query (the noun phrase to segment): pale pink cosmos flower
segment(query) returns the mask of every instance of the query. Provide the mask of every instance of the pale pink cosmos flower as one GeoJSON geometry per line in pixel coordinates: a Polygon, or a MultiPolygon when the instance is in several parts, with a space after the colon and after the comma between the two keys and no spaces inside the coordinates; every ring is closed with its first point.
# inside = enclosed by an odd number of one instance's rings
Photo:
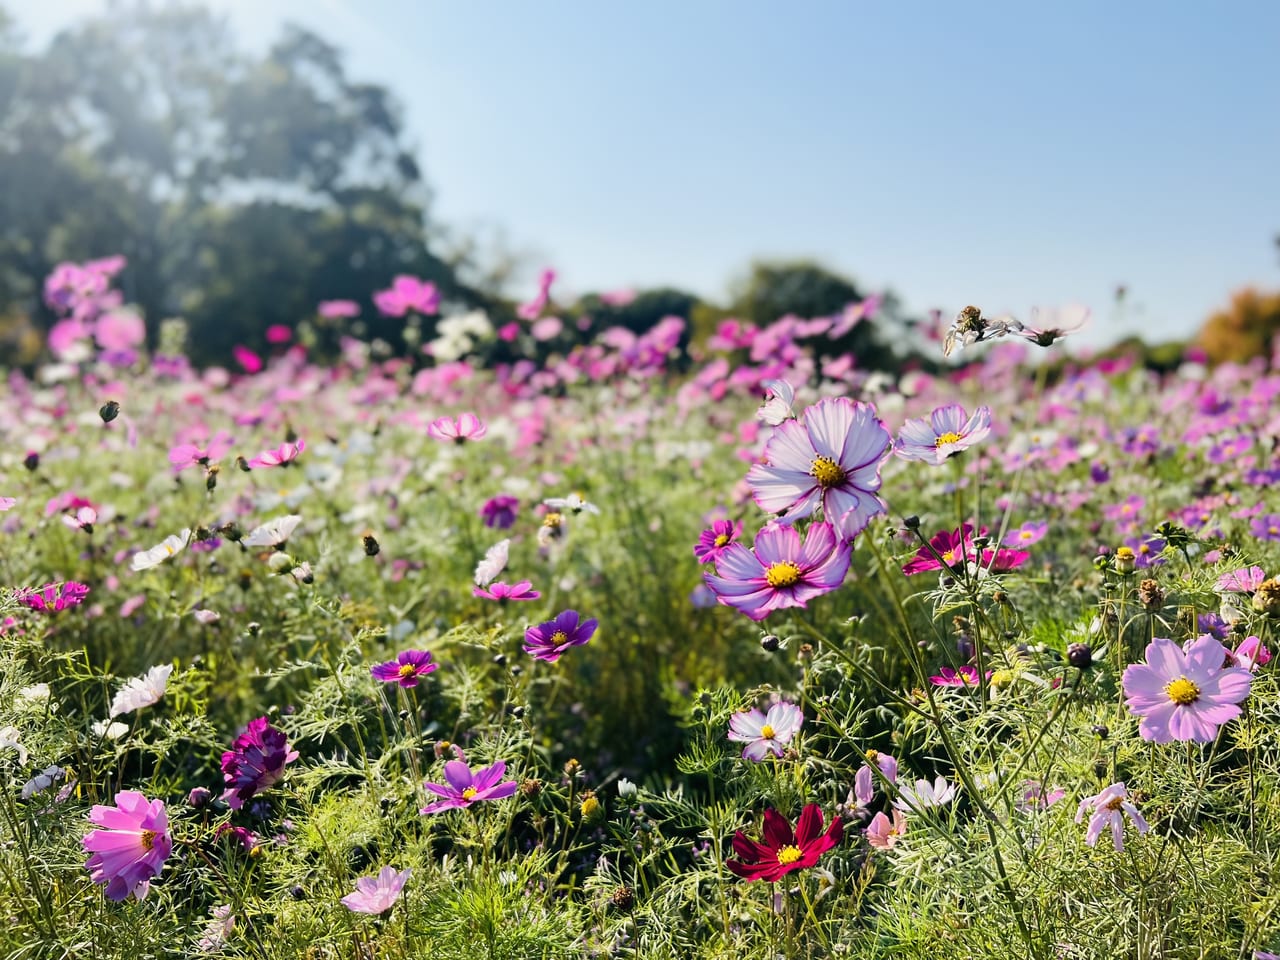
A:
{"type": "Polygon", "coordinates": [[[882,850],[890,850],[907,831],[907,818],[901,809],[893,809],[892,814],[892,820],[883,812],[879,812],[875,815],[865,831],[865,836],[872,847],[882,850]]]}
{"type": "Polygon", "coordinates": [[[1149,826],[1132,802],[1128,799],[1125,782],[1116,782],[1102,790],[1099,794],[1086,798],[1080,802],[1075,819],[1075,823],[1080,823],[1089,807],[1093,809],[1086,834],[1085,844],[1093,847],[1104,830],[1110,827],[1116,852],[1122,852],[1124,848],[1124,814],[1128,815],[1140,835],[1148,832],[1149,826]]]}
{"type": "Polygon", "coordinates": [[[487,434],[487,426],[476,414],[468,412],[455,419],[448,417],[441,417],[429,424],[427,432],[430,437],[442,441],[450,441],[461,444],[469,440],[479,440],[487,434]]]}
{"type": "Polygon", "coordinates": [[[355,301],[342,299],[321,301],[317,306],[317,314],[321,317],[328,319],[349,318],[358,316],[360,312],[360,307],[355,301]]]}
{"type": "Polygon", "coordinates": [[[1223,574],[1217,579],[1216,588],[1219,592],[1230,593],[1254,593],[1267,578],[1265,571],[1260,567],[1255,565],[1247,568],[1243,568],[1223,574]]]}
{"type": "Polygon", "coordinates": [[[251,468],[266,468],[285,465],[296,459],[305,449],[305,441],[300,439],[295,442],[285,442],[277,448],[264,451],[247,462],[251,468]]]}
{"type": "Polygon", "coordinates": [[[872,763],[878,768],[882,776],[891,784],[896,784],[898,765],[896,758],[887,754],[872,750],[866,754],[868,762],[864,764],[855,775],[854,788],[854,795],[859,805],[866,808],[874,797],[874,775],[872,763]]]}
{"type": "Polygon", "coordinates": [[[767,714],[758,709],[732,714],[728,740],[746,743],[742,756],[746,759],[758,762],[769,754],[780,757],[803,723],[803,712],[797,705],[784,701],[771,705],[767,714]]]}
{"type": "Polygon", "coordinates": [[[549,301],[550,289],[557,276],[554,270],[548,268],[543,270],[538,280],[538,292],[532,300],[517,307],[516,313],[521,319],[534,320],[539,317],[549,301]]]}
{"type": "Polygon", "coordinates": [[[354,912],[375,915],[383,913],[393,907],[412,871],[408,869],[398,873],[394,867],[387,866],[382,868],[377,876],[361,877],[356,880],[356,892],[342,898],[341,902],[354,912]]]}
{"type": "Polygon", "coordinates": [[[93,525],[97,522],[98,514],[92,506],[85,506],[77,509],[74,514],[65,514],[60,518],[64,524],[74,530],[83,530],[87,533],[93,533],[93,525]]]}
{"type": "Polygon", "coordinates": [[[1144,739],[1157,743],[1177,741],[1213,742],[1220,726],[1241,714],[1240,702],[1247,698],[1251,683],[1250,670],[1238,667],[1223,667],[1230,657],[1229,651],[1213,636],[1207,634],[1188,644],[1185,651],[1170,639],[1154,638],[1146,648],[1146,663],[1131,664],[1122,675],[1122,686],[1130,713],[1141,717],[1139,732],[1144,739]]]}
{"type": "Polygon", "coordinates": [[[18,502],[15,498],[7,497],[0,497],[0,512],[5,512],[13,508],[18,502]]]}
{"type": "Polygon", "coordinates": [[[232,436],[225,431],[219,431],[203,446],[196,443],[179,443],[170,448],[168,455],[171,465],[178,471],[194,466],[208,466],[210,462],[220,459],[230,450],[233,442],[232,436]]]}
{"type": "Polygon", "coordinates": [[[948,404],[933,410],[928,420],[922,419],[908,419],[900,430],[894,452],[901,459],[919,461],[937,465],[984,439],[991,430],[992,413],[988,406],[979,407],[968,417],[963,407],[957,404],[948,404]]]}

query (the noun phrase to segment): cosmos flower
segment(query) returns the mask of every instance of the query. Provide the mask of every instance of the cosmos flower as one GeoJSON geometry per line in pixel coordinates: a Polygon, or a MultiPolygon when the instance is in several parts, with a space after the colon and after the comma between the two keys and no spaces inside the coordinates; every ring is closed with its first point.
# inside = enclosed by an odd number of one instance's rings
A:
{"type": "MultiPolygon", "coordinates": [[[[969,665],[962,665],[957,669],[943,666],[940,670],[940,674],[929,677],[930,683],[936,686],[957,687],[976,687],[979,682],[979,674],[976,667],[969,665]]],[[[989,679],[992,673],[988,671],[987,676],[989,679]]]]}
{"type": "Polygon", "coordinates": [[[56,765],[50,765],[24,784],[21,790],[21,798],[26,800],[50,787],[59,780],[65,778],[66,772],[63,768],[56,765]]]}
{"type": "Polygon", "coordinates": [[[395,317],[402,317],[411,312],[427,315],[435,314],[439,310],[440,296],[434,284],[409,275],[396,275],[390,288],[374,293],[373,298],[375,305],[383,315],[395,317]]]}
{"type": "Polygon", "coordinates": [[[1146,648],[1146,663],[1131,664],[1121,678],[1129,713],[1142,717],[1138,730],[1143,738],[1156,743],[1168,743],[1174,740],[1208,743],[1214,740],[1221,725],[1241,714],[1240,704],[1250,692],[1251,676],[1248,669],[1223,666],[1230,656],[1228,650],[1212,636],[1205,635],[1190,643],[1185,651],[1170,639],[1154,638],[1146,648]]]}
{"type": "Polygon", "coordinates": [[[466,808],[480,801],[504,799],[513,795],[519,785],[513,780],[501,782],[506,769],[505,762],[500,760],[488,767],[473,771],[464,760],[450,760],[444,766],[445,784],[424,783],[425,789],[443,798],[420,808],[420,814],[431,814],[450,809],[466,808]]]}
{"type": "Polygon", "coordinates": [[[131,561],[131,569],[135,572],[146,570],[157,566],[175,555],[189,544],[191,537],[191,530],[185,528],[178,533],[168,536],[159,544],[146,550],[134,554],[131,561]]]}
{"type": "Polygon", "coordinates": [[[1260,567],[1255,565],[1226,573],[1219,577],[1216,584],[1216,588],[1219,592],[1228,593],[1254,593],[1267,578],[1265,571],[1260,567]]]}
{"type": "Polygon", "coordinates": [[[290,751],[285,734],[269,724],[267,717],[263,716],[250,722],[243,733],[234,742],[231,750],[223,753],[221,763],[226,789],[222,797],[232,809],[240,809],[244,802],[272,786],[283,777],[286,765],[299,757],[298,751],[290,751]]]}
{"type": "Polygon", "coordinates": [[[282,547],[294,532],[303,518],[299,515],[287,515],[270,520],[254,529],[240,541],[247,547],[282,547]]]}
{"type": "Polygon", "coordinates": [[[1280,541],[1280,514],[1270,513],[1253,518],[1251,522],[1251,531],[1256,538],[1265,541],[1280,541]]]}
{"type": "Polygon", "coordinates": [[[1065,337],[1079,332],[1088,326],[1092,312],[1086,307],[1079,305],[1070,305],[1062,308],[1046,310],[1042,313],[1039,308],[1032,308],[1030,324],[1011,331],[1014,335],[1022,338],[1038,346],[1047,347],[1065,337]]]}
{"type": "Polygon", "coordinates": [[[172,852],[172,839],[168,831],[167,814],[163,801],[147,799],[141,792],[121,791],[115,795],[115,806],[94,805],[89,815],[90,821],[100,828],[89,832],[82,840],[83,848],[91,854],[85,865],[94,883],[105,885],[106,896],[113,901],[122,901],[131,895],[140,901],[146,896],[151,880],[161,873],[165,861],[172,852]]]}
{"type": "Polygon", "coordinates": [[[488,585],[487,589],[479,586],[473,587],[473,596],[494,600],[499,602],[514,601],[531,601],[539,599],[542,595],[538,591],[531,589],[531,581],[521,581],[510,585],[500,582],[494,582],[488,585]]]}
{"type": "Polygon", "coordinates": [[[1038,542],[1046,535],[1048,527],[1048,521],[1039,522],[1029,521],[1021,526],[1008,532],[1002,542],[1003,546],[1011,548],[1026,547],[1038,542]]]}
{"type": "Polygon", "coordinates": [[[486,501],[479,512],[486,527],[501,529],[508,529],[514,525],[518,513],[519,501],[516,497],[505,495],[498,495],[486,501]]]}
{"type": "Polygon", "coordinates": [[[522,649],[536,658],[548,662],[555,662],[569,647],[587,644],[599,625],[597,619],[590,619],[580,622],[579,614],[573,610],[566,610],[552,620],[527,629],[522,649]]]}
{"type": "Polygon", "coordinates": [[[968,417],[963,407],[957,404],[950,404],[934,409],[928,419],[910,419],[905,422],[899,432],[894,452],[901,459],[918,461],[938,465],[984,439],[990,432],[992,415],[989,407],[980,406],[968,417]]]}
{"type": "Polygon", "coordinates": [[[510,539],[502,539],[487,550],[485,556],[477,565],[474,572],[474,582],[477,586],[486,587],[500,575],[506,567],[509,557],[510,539]]]}
{"type": "Polygon", "coordinates": [[[407,650],[399,653],[395,660],[375,665],[370,668],[371,675],[376,679],[387,683],[396,682],[403,688],[412,688],[417,686],[420,678],[436,670],[440,666],[432,661],[432,653],[425,651],[407,650]]]}
{"type": "Polygon", "coordinates": [[[342,898],[340,902],[354,912],[375,915],[383,913],[393,907],[412,871],[408,869],[398,873],[394,867],[387,866],[382,868],[376,876],[361,877],[356,880],[356,891],[342,898]]]}
{"type": "Polygon", "coordinates": [[[27,749],[20,743],[20,731],[14,726],[10,725],[0,728],[0,750],[11,749],[17,753],[20,764],[26,764],[28,757],[27,749]]]}
{"type": "Polygon", "coordinates": [[[1090,819],[1085,839],[1086,845],[1093,847],[1104,829],[1110,827],[1116,852],[1122,852],[1124,848],[1124,815],[1128,815],[1141,836],[1149,830],[1148,824],[1134,805],[1128,798],[1124,782],[1116,782],[1102,790],[1099,794],[1086,798],[1080,802],[1075,819],[1076,824],[1081,822],[1086,811],[1091,807],[1094,811],[1090,819]]]}
{"type": "Polygon", "coordinates": [[[194,443],[179,443],[169,449],[168,458],[172,466],[179,472],[190,467],[198,466],[204,467],[226,455],[229,451],[233,442],[231,435],[224,431],[219,431],[204,446],[194,443]]]}
{"type": "Polygon", "coordinates": [[[829,828],[823,833],[824,817],[818,804],[810,804],[803,807],[794,832],[788,820],[773,808],[765,810],[761,841],[752,841],[740,830],[735,832],[731,845],[739,859],[726,859],[725,864],[733,873],[748,880],[763,880],[771,883],[794,871],[815,866],[822,854],[839,844],[843,837],[843,823],[839,817],[833,817],[829,828]]]}
{"type": "Polygon", "coordinates": [[[788,524],[811,514],[821,505],[824,519],[842,540],[850,540],[863,530],[873,517],[887,509],[876,493],[881,487],[880,468],[889,450],[891,437],[870,404],[853,402],[845,398],[826,398],[805,409],[804,421],[786,421],[777,427],[765,448],[765,463],[752,466],[745,479],[757,504],[767,512],[785,514],[781,521],[788,524]]]}
{"type": "Polygon", "coordinates": [[[794,389],[785,379],[762,380],[761,386],[771,394],[756,412],[756,419],[772,426],[777,426],[788,420],[795,419],[796,415],[793,404],[795,397],[794,389]]]}
{"type": "Polygon", "coordinates": [[[918,549],[915,557],[902,567],[904,575],[911,576],[919,573],[946,568],[956,569],[972,558],[975,552],[972,542],[974,529],[971,524],[966,523],[959,529],[952,531],[940,531],[931,538],[927,546],[922,544],[918,549]]]}
{"type": "Polygon", "coordinates": [[[173,664],[162,664],[150,668],[146,675],[131,679],[124,684],[114,697],[109,712],[109,717],[113,719],[121,714],[130,713],[156,703],[162,698],[165,692],[168,680],[173,670],[173,664]]]}
{"type": "Polygon", "coordinates": [[[349,318],[358,316],[360,312],[359,304],[351,300],[337,299],[339,300],[328,300],[319,302],[317,306],[317,314],[321,317],[327,319],[349,318]]]}
{"type": "Polygon", "coordinates": [[[898,765],[896,757],[870,749],[866,756],[869,762],[862,765],[855,776],[853,792],[857,803],[863,807],[869,805],[874,796],[874,774],[872,764],[878,769],[883,777],[891,784],[896,784],[898,765]]]}
{"type": "Polygon", "coordinates": [[[285,465],[295,460],[305,449],[305,441],[300,439],[295,442],[285,442],[277,448],[264,451],[247,462],[251,468],[266,468],[285,465]]]}
{"type": "Polygon", "coordinates": [[[73,581],[49,583],[39,588],[28,588],[14,592],[14,600],[31,609],[46,612],[59,612],[67,608],[80,605],[88,594],[90,589],[87,585],[73,581]]]}
{"type": "Polygon", "coordinates": [[[564,498],[552,498],[544,500],[543,504],[555,511],[561,512],[568,511],[574,514],[579,514],[584,512],[595,515],[599,515],[601,511],[597,506],[589,502],[579,493],[575,492],[564,498]]]}
{"type": "Polygon", "coordinates": [[[768,753],[780,757],[784,754],[786,746],[800,729],[804,719],[802,710],[795,704],[783,701],[770,706],[767,714],[757,709],[733,714],[730,719],[728,740],[747,744],[742,755],[745,759],[760,762],[768,753]]]}
{"type": "Polygon", "coordinates": [[[91,534],[93,530],[93,525],[98,521],[98,512],[93,506],[85,506],[78,509],[72,514],[66,514],[61,517],[63,524],[74,530],[81,530],[91,534]]]}
{"type": "Polygon", "coordinates": [[[701,563],[715,562],[728,546],[741,538],[743,526],[741,521],[715,520],[710,527],[702,531],[693,549],[694,556],[701,563]]]}
{"type": "Polygon", "coordinates": [[[907,818],[901,809],[892,809],[892,820],[883,812],[878,812],[872,819],[865,831],[866,840],[874,848],[882,850],[891,850],[907,830],[907,818]]]}
{"type": "Polygon", "coordinates": [[[739,543],[728,544],[716,562],[714,574],[705,572],[704,579],[722,604],[734,607],[753,620],[762,620],[776,609],[807,606],[807,602],[839,587],[847,573],[851,557],[851,546],[848,540],[838,540],[831,524],[823,522],[810,525],[804,543],[792,526],[773,525],[762,529],[755,538],[754,550],[749,550],[739,543]]]}
{"type": "Polygon", "coordinates": [[[895,808],[908,812],[920,812],[931,807],[942,806],[952,801],[956,795],[956,787],[948,782],[942,775],[938,775],[931,785],[927,779],[917,779],[913,786],[909,784],[899,784],[899,798],[894,804],[895,808]]]}
{"type": "Polygon", "coordinates": [[[1233,659],[1237,666],[1247,669],[1251,672],[1256,672],[1259,666],[1264,666],[1272,660],[1272,654],[1257,636],[1250,636],[1242,640],[1232,655],[1233,659]]]}
{"type": "Polygon", "coordinates": [[[487,425],[473,413],[464,413],[457,418],[439,417],[428,426],[427,434],[434,439],[462,444],[469,440],[479,440],[487,434],[487,425]]]}

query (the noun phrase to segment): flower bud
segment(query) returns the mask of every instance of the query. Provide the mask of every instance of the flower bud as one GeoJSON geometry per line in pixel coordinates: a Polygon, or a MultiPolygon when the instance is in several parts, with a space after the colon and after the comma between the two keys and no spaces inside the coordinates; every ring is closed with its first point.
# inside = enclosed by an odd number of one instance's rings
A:
{"type": "Polygon", "coordinates": [[[1115,550],[1113,565],[1114,570],[1121,575],[1128,575],[1134,572],[1136,565],[1136,557],[1134,551],[1125,545],[1115,550]]]}
{"type": "Polygon", "coordinates": [[[1080,670],[1089,669],[1092,665],[1092,651],[1090,645],[1086,643],[1078,642],[1069,645],[1067,649],[1067,660],[1070,665],[1080,670]]]}
{"type": "Polygon", "coordinates": [[[32,451],[27,453],[23,461],[24,467],[29,471],[33,472],[39,467],[40,461],[40,455],[36,452],[32,451]]]}
{"type": "Polygon", "coordinates": [[[760,642],[762,649],[768,652],[773,652],[779,649],[781,640],[775,635],[769,634],[761,637],[760,642]]]}
{"type": "Polygon", "coordinates": [[[377,539],[371,534],[365,534],[362,538],[362,544],[365,555],[369,557],[375,557],[380,551],[380,545],[377,539]]]}
{"type": "Polygon", "coordinates": [[[213,794],[209,789],[202,787],[195,787],[188,793],[188,805],[195,809],[201,809],[207,806],[213,800],[213,794]]]}
{"type": "Polygon", "coordinates": [[[103,404],[99,411],[99,415],[104,423],[109,423],[116,419],[120,411],[120,404],[113,399],[103,404]]]}

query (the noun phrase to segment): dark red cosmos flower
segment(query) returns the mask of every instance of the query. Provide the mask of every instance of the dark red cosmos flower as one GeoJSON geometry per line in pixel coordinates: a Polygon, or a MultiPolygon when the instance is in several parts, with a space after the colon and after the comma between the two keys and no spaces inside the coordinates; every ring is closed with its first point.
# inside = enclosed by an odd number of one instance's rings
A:
{"type": "Polygon", "coordinates": [[[824,852],[839,844],[843,836],[843,821],[838,817],[834,817],[827,831],[823,833],[824,816],[818,804],[809,804],[802,810],[794,834],[788,820],[771,807],[764,813],[763,842],[752,841],[740,830],[734,834],[732,845],[740,860],[728,859],[725,864],[732,872],[748,880],[763,880],[774,882],[790,872],[814,866],[824,852]]]}

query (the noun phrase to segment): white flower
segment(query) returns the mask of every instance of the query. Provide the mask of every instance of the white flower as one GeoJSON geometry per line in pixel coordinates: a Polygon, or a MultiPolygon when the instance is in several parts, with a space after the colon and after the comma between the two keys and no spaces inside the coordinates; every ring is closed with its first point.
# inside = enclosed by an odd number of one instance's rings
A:
{"type": "Polygon", "coordinates": [[[564,498],[553,498],[544,500],[543,504],[557,511],[569,510],[575,514],[585,512],[596,515],[600,514],[600,509],[595,505],[590,503],[583,498],[580,493],[575,492],[564,498]]]}
{"type": "Polygon", "coordinates": [[[314,582],[314,575],[311,564],[307,561],[303,561],[292,568],[289,572],[293,579],[299,583],[306,584],[310,584],[314,582]]]}
{"type": "Polygon", "coordinates": [[[17,695],[19,699],[32,701],[43,700],[47,700],[50,695],[50,686],[46,683],[38,683],[20,689],[17,695]]]}
{"type": "Polygon", "coordinates": [[[503,539],[490,548],[483,559],[475,566],[474,581],[477,586],[486,587],[498,577],[506,567],[508,560],[510,539],[503,539]]]}
{"type": "Polygon", "coordinates": [[[27,763],[28,753],[19,741],[19,732],[15,726],[7,726],[0,729],[0,750],[11,749],[17,751],[19,762],[23,764],[27,763]]]}
{"type": "Polygon", "coordinates": [[[200,623],[206,625],[211,625],[217,623],[220,619],[220,615],[217,611],[206,609],[199,609],[192,611],[192,616],[200,623]]]}
{"type": "Polygon", "coordinates": [[[292,514],[276,518],[254,529],[241,541],[245,546],[254,547],[273,547],[281,545],[287,541],[301,521],[301,516],[292,514]]]}
{"type": "Polygon", "coordinates": [[[21,796],[24,800],[29,799],[34,795],[47,789],[57,781],[65,776],[65,770],[55,765],[51,765],[27,782],[21,789],[21,796]]]}
{"type": "Polygon", "coordinates": [[[903,811],[918,813],[930,807],[941,806],[953,801],[956,794],[956,787],[948,782],[943,776],[938,775],[932,785],[925,779],[916,780],[914,786],[905,783],[899,784],[899,798],[893,806],[903,811]]]}
{"type": "Polygon", "coordinates": [[[128,733],[129,728],[126,724],[118,722],[109,722],[105,720],[95,721],[92,727],[92,731],[96,736],[112,740],[116,740],[128,733]]]}
{"type": "Polygon", "coordinates": [[[147,550],[133,554],[131,569],[136,572],[153,568],[173,556],[184,548],[190,542],[191,534],[190,529],[184,529],[177,534],[168,536],[162,543],[147,550]]]}
{"type": "Polygon", "coordinates": [[[756,418],[769,425],[776,426],[796,416],[793,406],[795,396],[794,390],[786,380],[776,379],[762,381],[762,386],[773,395],[761,405],[756,414],[756,418]]]}
{"type": "Polygon", "coordinates": [[[117,693],[110,707],[109,717],[114,718],[122,714],[129,713],[154,704],[159,701],[165,692],[168,679],[173,669],[172,664],[152,666],[146,675],[128,680],[117,693]]]}
{"type": "Polygon", "coordinates": [[[199,951],[209,953],[217,952],[222,949],[235,926],[235,918],[231,911],[231,905],[222,905],[211,908],[212,919],[208,922],[204,934],[197,942],[196,947],[199,951]]]}

